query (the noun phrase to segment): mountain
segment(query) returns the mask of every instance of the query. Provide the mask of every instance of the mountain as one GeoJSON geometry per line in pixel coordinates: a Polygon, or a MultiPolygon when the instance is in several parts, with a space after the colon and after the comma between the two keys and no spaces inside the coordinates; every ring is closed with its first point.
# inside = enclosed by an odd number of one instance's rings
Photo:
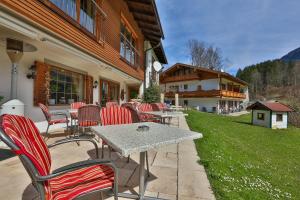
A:
{"type": "Polygon", "coordinates": [[[286,61],[300,61],[300,48],[298,48],[294,50],[289,52],[289,53],[282,57],[281,60],[286,61]]]}
{"type": "Polygon", "coordinates": [[[261,100],[278,100],[288,104],[300,111],[300,47],[290,52],[286,55],[279,59],[265,61],[260,63],[251,65],[243,69],[239,69],[236,76],[242,80],[248,83],[249,87],[250,98],[252,101],[261,100]]]}

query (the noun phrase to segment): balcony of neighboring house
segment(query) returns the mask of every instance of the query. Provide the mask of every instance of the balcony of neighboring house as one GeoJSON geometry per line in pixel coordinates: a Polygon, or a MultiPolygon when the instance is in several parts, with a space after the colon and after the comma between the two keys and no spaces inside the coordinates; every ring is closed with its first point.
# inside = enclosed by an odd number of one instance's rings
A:
{"type": "Polygon", "coordinates": [[[246,95],[244,93],[240,92],[224,90],[215,90],[217,89],[211,90],[203,90],[200,88],[194,91],[179,91],[179,88],[174,88],[165,93],[165,97],[172,98],[174,98],[176,93],[178,93],[179,97],[184,98],[196,98],[213,97],[228,98],[232,98],[245,99],[246,97],[246,95]]]}
{"type": "Polygon", "coordinates": [[[187,74],[179,74],[174,76],[170,76],[162,77],[160,79],[160,83],[166,83],[175,82],[188,81],[195,80],[199,80],[199,75],[195,73],[191,73],[187,74]]]}

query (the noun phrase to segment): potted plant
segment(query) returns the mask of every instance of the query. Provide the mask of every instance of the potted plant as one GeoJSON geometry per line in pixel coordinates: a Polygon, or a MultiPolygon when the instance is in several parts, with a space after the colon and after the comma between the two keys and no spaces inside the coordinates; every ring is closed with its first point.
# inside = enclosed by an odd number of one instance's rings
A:
{"type": "MultiPolygon", "coordinates": [[[[50,93],[55,93],[57,91],[58,87],[56,84],[52,84],[50,87],[50,93]]],[[[56,104],[56,100],[54,99],[49,98],[48,100],[48,104],[51,105],[55,105],[56,104]]]]}

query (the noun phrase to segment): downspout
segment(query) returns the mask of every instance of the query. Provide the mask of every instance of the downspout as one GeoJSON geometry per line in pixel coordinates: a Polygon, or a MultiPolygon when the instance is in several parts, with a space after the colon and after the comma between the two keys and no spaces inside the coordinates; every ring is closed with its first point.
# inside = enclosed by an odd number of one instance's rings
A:
{"type": "MultiPolygon", "coordinates": [[[[146,78],[147,64],[147,59],[146,59],[145,60],[145,64],[144,77],[144,84],[143,88],[144,92],[143,95],[145,98],[146,84],[146,78]]],[[[147,52],[155,49],[161,46],[161,42],[160,42],[155,46],[145,50],[145,59],[146,57],[147,56],[147,52]]]]}

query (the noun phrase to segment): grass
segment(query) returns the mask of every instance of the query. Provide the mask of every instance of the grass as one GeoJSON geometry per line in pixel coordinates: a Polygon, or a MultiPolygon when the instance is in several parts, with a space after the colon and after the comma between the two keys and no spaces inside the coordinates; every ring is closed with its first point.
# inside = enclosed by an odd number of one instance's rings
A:
{"type": "Polygon", "coordinates": [[[213,114],[197,112],[198,111],[188,111],[187,122],[192,130],[203,133],[203,138],[195,142],[198,153],[205,168],[209,179],[217,199],[290,199],[300,199],[300,129],[292,127],[285,130],[275,130],[251,125],[251,115],[245,115],[237,117],[220,116],[213,114]]]}

